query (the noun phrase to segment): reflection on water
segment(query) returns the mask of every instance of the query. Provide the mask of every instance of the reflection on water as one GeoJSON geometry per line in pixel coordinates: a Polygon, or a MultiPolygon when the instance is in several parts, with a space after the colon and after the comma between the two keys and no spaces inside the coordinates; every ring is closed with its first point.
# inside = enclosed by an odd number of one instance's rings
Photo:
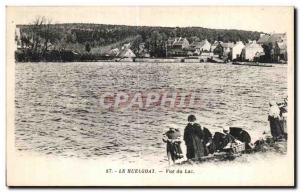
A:
{"type": "Polygon", "coordinates": [[[225,126],[238,126],[245,127],[250,133],[257,134],[268,128],[267,113],[269,99],[281,99],[287,93],[287,66],[265,67],[258,67],[215,64],[189,63],[99,63],[16,63],[16,96],[15,100],[16,114],[15,120],[16,146],[21,151],[33,151],[45,154],[54,154],[68,157],[95,158],[100,157],[135,162],[142,160],[149,160],[155,157],[160,161],[165,161],[165,145],[161,139],[163,133],[170,127],[179,128],[183,132],[188,114],[192,113],[196,115],[200,124],[208,128],[213,132],[218,131],[225,126]],[[99,101],[100,95],[106,92],[129,91],[127,92],[150,91],[157,90],[179,90],[183,92],[195,92],[201,101],[201,108],[176,110],[155,108],[144,110],[109,111],[101,108],[99,101]]]}

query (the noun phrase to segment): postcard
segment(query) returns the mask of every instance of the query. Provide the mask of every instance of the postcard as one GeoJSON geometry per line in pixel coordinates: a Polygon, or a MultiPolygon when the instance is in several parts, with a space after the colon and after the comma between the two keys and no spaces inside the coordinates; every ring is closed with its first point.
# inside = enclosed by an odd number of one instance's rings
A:
{"type": "Polygon", "coordinates": [[[6,140],[7,186],[34,186],[165,187],[187,186],[192,187],[295,187],[294,72],[294,7],[264,6],[132,6],[128,7],[100,6],[7,6],[6,11],[6,34],[7,130],[6,140]]]}

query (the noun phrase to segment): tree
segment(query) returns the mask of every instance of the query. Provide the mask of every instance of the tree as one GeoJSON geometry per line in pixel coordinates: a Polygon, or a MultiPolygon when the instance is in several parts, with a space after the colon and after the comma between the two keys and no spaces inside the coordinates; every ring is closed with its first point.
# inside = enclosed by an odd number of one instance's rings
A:
{"type": "Polygon", "coordinates": [[[131,48],[132,51],[137,55],[138,55],[140,50],[140,46],[143,42],[143,39],[141,35],[138,35],[134,40],[132,43],[131,48]]]}
{"type": "Polygon", "coordinates": [[[191,43],[194,42],[199,42],[200,40],[200,38],[196,36],[193,36],[189,39],[191,43]]]}
{"type": "Polygon", "coordinates": [[[37,51],[38,47],[41,47],[41,40],[39,36],[39,35],[41,32],[41,26],[45,23],[46,19],[47,18],[43,17],[37,16],[39,17],[36,17],[32,24],[31,33],[31,38],[33,42],[32,43],[32,47],[33,51],[37,51]]]}
{"type": "Polygon", "coordinates": [[[54,26],[51,19],[47,19],[46,17],[42,16],[43,17],[38,17],[34,20],[32,25],[31,36],[33,47],[32,46],[33,51],[39,51],[39,48],[42,53],[43,53],[47,52],[50,46],[53,45],[52,46],[60,40],[63,36],[63,34],[58,31],[54,26]]]}
{"type": "Polygon", "coordinates": [[[149,48],[151,56],[160,57],[164,57],[165,55],[166,50],[165,47],[165,43],[167,39],[167,38],[166,34],[162,33],[162,34],[157,31],[153,31],[151,34],[149,41],[149,48]]]}
{"type": "Polygon", "coordinates": [[[31,43],[29,38],[26,36],[22,35],[20,39],[21,43],[21,47],[23,48],[25,47],[23,46],[28,47],[32,46],[32,43],[31,43]]]}

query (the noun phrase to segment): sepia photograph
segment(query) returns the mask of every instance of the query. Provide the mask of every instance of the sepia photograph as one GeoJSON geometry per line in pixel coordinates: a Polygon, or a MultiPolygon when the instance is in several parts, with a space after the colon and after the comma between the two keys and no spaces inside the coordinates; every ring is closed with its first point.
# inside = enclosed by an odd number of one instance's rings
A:
{"type": "Polygon", "coordinates": [[[38,186],[181,187],[295,187],[294,70],[294,7],[288,6],[99,6],[6,6],[6,114],[7,118],[6,137],[6,176],[8,186],[38,186]]]}

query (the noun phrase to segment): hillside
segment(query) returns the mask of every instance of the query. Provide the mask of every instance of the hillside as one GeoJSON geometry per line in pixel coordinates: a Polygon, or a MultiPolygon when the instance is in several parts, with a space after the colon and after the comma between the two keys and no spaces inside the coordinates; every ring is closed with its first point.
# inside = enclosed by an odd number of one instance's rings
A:
{"type": "Polygon", "coordinates": [[[21,41],[22,44],[37,50],[41,47],[42,51],[46,51],[50,48],[56,50],[71,50],[80,53],[89,52],[102,55],[103,53],[112,48],[121,46],[121,44],[131,42],[133,50],[137,50],[140,43],[144,42],[151,55],[159,57],[164,56],[164,44],[167,39],[171,37],[186,37],[189,42],[206,39],[210,42],[219,41],[227,42],[231,41],[234,42],[240,40],[246,43],[249,39],[254,40],[258,40],[261,32],[237,30],[215,29],[211,29],[199,27],[162,27],[140,26],[111,25],[99,24],[85,24],[79,23],[57,24],[50,24],[38,24],[26,25],[20,25],[16,26],[20,29],[21,41]],[[52,44],[48,48],[47,44],[52,44]]]}

